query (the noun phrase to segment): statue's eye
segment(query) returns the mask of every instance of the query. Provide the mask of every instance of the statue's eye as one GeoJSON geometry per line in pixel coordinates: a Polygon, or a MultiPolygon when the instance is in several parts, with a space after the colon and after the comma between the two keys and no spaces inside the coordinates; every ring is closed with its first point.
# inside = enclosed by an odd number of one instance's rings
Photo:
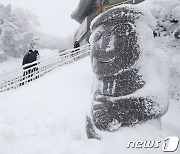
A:
{"type": "Polygon", "coordinates": [[[99,31],[95,33],[94,40],[95,42],[99,40],[102,36],[102,32],[100,31],[99,31]]]}
{"type": "Polygon", "coordinates": [[[126,24],[121,24],[123,25],[119,25],[119,27],[114,30],[114,34],[115,32],[116,36],[120,36],[129,35],[130,32],[131,34],[132,28],[130,25],[126,24]]]}

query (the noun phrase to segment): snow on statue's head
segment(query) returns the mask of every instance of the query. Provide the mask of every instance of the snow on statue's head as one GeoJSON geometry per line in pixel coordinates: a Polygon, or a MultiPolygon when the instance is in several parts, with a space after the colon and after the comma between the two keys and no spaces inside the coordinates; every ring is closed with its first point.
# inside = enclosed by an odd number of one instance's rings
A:
{"type": "Polygon", "coordinates": [[[154,47],[151,43],[151,35],[153,39],[153,33],[146,23],[149,20],[145,13],[134,7],[124,6],[122,7],[116,7],[105,12],[100,15],[93,20],[91,26],[92,34],[90,38],[91,48],[91,57],[92,67],[96,77],[96,81],[94,85],[91,113],[88,117],[87,124],[87,134],[89,138],[93,138],[98,131],[106,131],[110,132],[115,131],[122,127],[131,126],[145,122],[152,119],[159,119],[167,111],[168,105],[167,100],[163,95],[167,96],[166,89],[166,74],[162,74],[163,70],[157,70],[166,67],[166,62],[163,61],[167,56],[163,53],[155,51],[154,47]],[[155,88],[150,86],[150,84],[157,85],[159,86],[155,88]],[[164,59],[163,60],[159,62],[160,59],[164,59]],[[141,20],[146,19],[148,20],[141,20]]]}
{"type": "Polygon", "coordinates": [[[93,67],[93,71],[99,76],[111,76],[115,74],[117,74],[122,70],[127,69],[135,64],[139,57],[140,51],[139,53],[139,48],[137,42],[137,38],[136,33],[134,29],[134,20],[138,18],[141,14],[140,12],[132,10],[129,10],[125,8],[121,8],[123,9],[114,9],[103,14],[96,20],[95,20],[91,26],[91,29],[93,33],[91,36],[90,40],[92,47],[92,53],[91,55],[93,67]]]}

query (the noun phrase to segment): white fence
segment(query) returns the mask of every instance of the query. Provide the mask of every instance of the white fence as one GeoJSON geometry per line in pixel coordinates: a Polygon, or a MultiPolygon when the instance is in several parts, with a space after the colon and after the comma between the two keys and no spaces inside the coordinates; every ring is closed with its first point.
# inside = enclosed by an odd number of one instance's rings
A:
{"type": "Polygon", "coordinates": [[[36,65],[27,69],[23,70],[23,68],[18,68],[18,69],[7,73],[7,75],[1,76],[0,77],[0,92],[3,92],[11,89],[15,89],[31,81],[41,77],[45,74],[49,72],[57,67],[73,62],[86,56],[90,54],[90,45],[84,45],[86,46],[78,47],[80,48],[66,50],[53,57],[42,59],[41,59],[38,61],[28,64],[27,64],[22,67],[29,66],[34,64],[36,65]]]}

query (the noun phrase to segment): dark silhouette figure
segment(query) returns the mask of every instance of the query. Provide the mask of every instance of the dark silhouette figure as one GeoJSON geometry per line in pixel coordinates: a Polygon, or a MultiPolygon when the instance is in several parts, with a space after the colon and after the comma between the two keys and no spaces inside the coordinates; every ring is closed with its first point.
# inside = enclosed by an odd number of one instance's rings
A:
{"type": "Polygon", "coordinates": [[[74,46],[74,48],[76,48],[80,47],[80,43],[77,41],[75,41],[74,46]]]}
{"type": "Polygon", "coordinates": [[[37,56],[38,58],[39,53],[36,49],[35,51],[31,52],[30,56],[29,54],[28,63],[32,63],[34,64],[30,65],[30,67],[33,67],[37,65],[37,63],[34,63],[33,62],[37,61],[37,56]]]}
{"type": "MultiPolygon", "coordinates": [[[[36,49],[35,51],[29,50],[29,52],[24,56],[22,64],[23,65],[23,69],[25,70],[23,74],[24,78],[22,79],[25,80],[27,78],[29,78],[33,76],[33,72],[34,73],[38,71],[38,67],[34,67],[39,64],[35,63],[36,60],[37,62],[37,58],[39,54],[39,53],[36,49]],[[27,64],[29,65],[26,65],[27,64]]],[[[29,79],[28,82],[32,80],[33,79],[29,79]]],[[[22,85],[25,83],[23,82],[21,85],[22,85]]],[[[34,77],[37,78],[38,78],[38,76],[34,77]]]]}
{"type": "Polygon", "coordinates": [[[34,51],[30,50],[29,51],[23,58],[23,63],[22,61],[23,69],[27,69],[31,67],[28,66],[23,66],[29,63],[29,57],[33,52],[34,51]]]}
{"type": "Polygon", "coordinates": [[[77,55],[77,51],[81,50],[79,49],[80,45],[81,44],[77,41],[75,41],[74,46],[75,49],[72,51],[71,55],[72,57],[76,55],[77,55]]]}

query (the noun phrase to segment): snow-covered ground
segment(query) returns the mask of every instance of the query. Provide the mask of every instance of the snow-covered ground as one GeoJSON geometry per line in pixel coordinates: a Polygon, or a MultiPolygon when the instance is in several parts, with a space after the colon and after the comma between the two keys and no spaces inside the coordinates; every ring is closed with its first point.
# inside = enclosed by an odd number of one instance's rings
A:
{"type": "MultiPolygon", "coordinates": [[[[156,47],[160,48],[168,54],[171,60],[170,65],[171,75],[171,79],[170,83],[172,87],[169,89],[170,93],[169,110],[162,118],[162,130],[157,129],[157,124],[155,120],[150,121],[143,124],[128,128],[123,128],[114,133],[105,133],[102,140],[88,140],[86,136],[85,125],[86,114],[90,108],[89,105],[91,102],[91,89],[93,81],[93,74],[91,68],[89,57],[85,58],[73,63],[58,68],[52,71],[41,78],[27,84],[15,90],[11,90],[6,92],[0,93],[0,154],[86,154],[158,154],[163,154],[162,148],[165,138],[169,136],[176,136],[180,139],[180,123],[179,119],[180,115],[180,97],[179,92],[180,88],[179,83],[180,74],[179,65],[179,51],[178,42],[176,42],[176,49],[172,46],[168,46],[169,38],[164,37],[160,37],[161,40],[156,39],[155,41],[156,47]],[[159,148],[127,148],[128,141],[160,141],[159,148]],[[163,40],[162,45],[158,42],[163,40]]],[[[15,59],[8,62],[1,63],[0,69],[0,73],[7,73],[11,70],[21,67],[22,59],[15,59]]],[[[58,50],[53,52],[47,51],[40,53],[41,58],[45,58],[57,54],[58,50]]],[[[157,12],[152,11],[156,15],[165,15],[160,11],[164,12],[161,6],[157,6],[157,12]]],[[[162,4],[162,1],[170,2],[167,0],[158,0],[157,5],[162,4]]],[[[180,147],[172,154],[180,154],[180,147]]],[[[152,88],[157,88],[155,84],[152,88]]],[[[146,7],[150,6],[147,2],[146,7]]],[[[147,43],[145,39],[143,43],[147,43]]],[[[165,4],[168,6],[169,2],[165,4]]],[[[150,8],[154,8],[152,5],[150,8]]],[[[172,10],[171,8],[167,10],[172,10]]]]}
{"type": "MultiPolygon", "coordinates": [[[[89,140],[86,138],[85,127],[85,115],[91,101],[91,88],[93,80],[93,74],[91,70],[90,57],[87,57],[76,62],[56,69],[43,77],[17,89],[1,93],[0,94],[0,154],[85,154],[112,154],[128,153],[132,154],[139,153],[145,154],[154,152],[154,154],[158,154],[163,153],[161,149],[164,138],[168,136],[176,136],[180,138],[180,123],[179,119],[180,115],[180,101],[175,101],[171,99],[169,112],[162,118],[162,132],[157,132],[155,125],[153,125],[154,121],[141,125],[135,127],[122,129],[115,133],[111,133],[100,141],[94,140],[89,140]],[[127,143],[131,140],[142,140],[161,141],[160,148],[150,149],[143,149],[127,148],[127,143]]],[[[179,153],[180,148],[174,153],[179,153]]]]}

